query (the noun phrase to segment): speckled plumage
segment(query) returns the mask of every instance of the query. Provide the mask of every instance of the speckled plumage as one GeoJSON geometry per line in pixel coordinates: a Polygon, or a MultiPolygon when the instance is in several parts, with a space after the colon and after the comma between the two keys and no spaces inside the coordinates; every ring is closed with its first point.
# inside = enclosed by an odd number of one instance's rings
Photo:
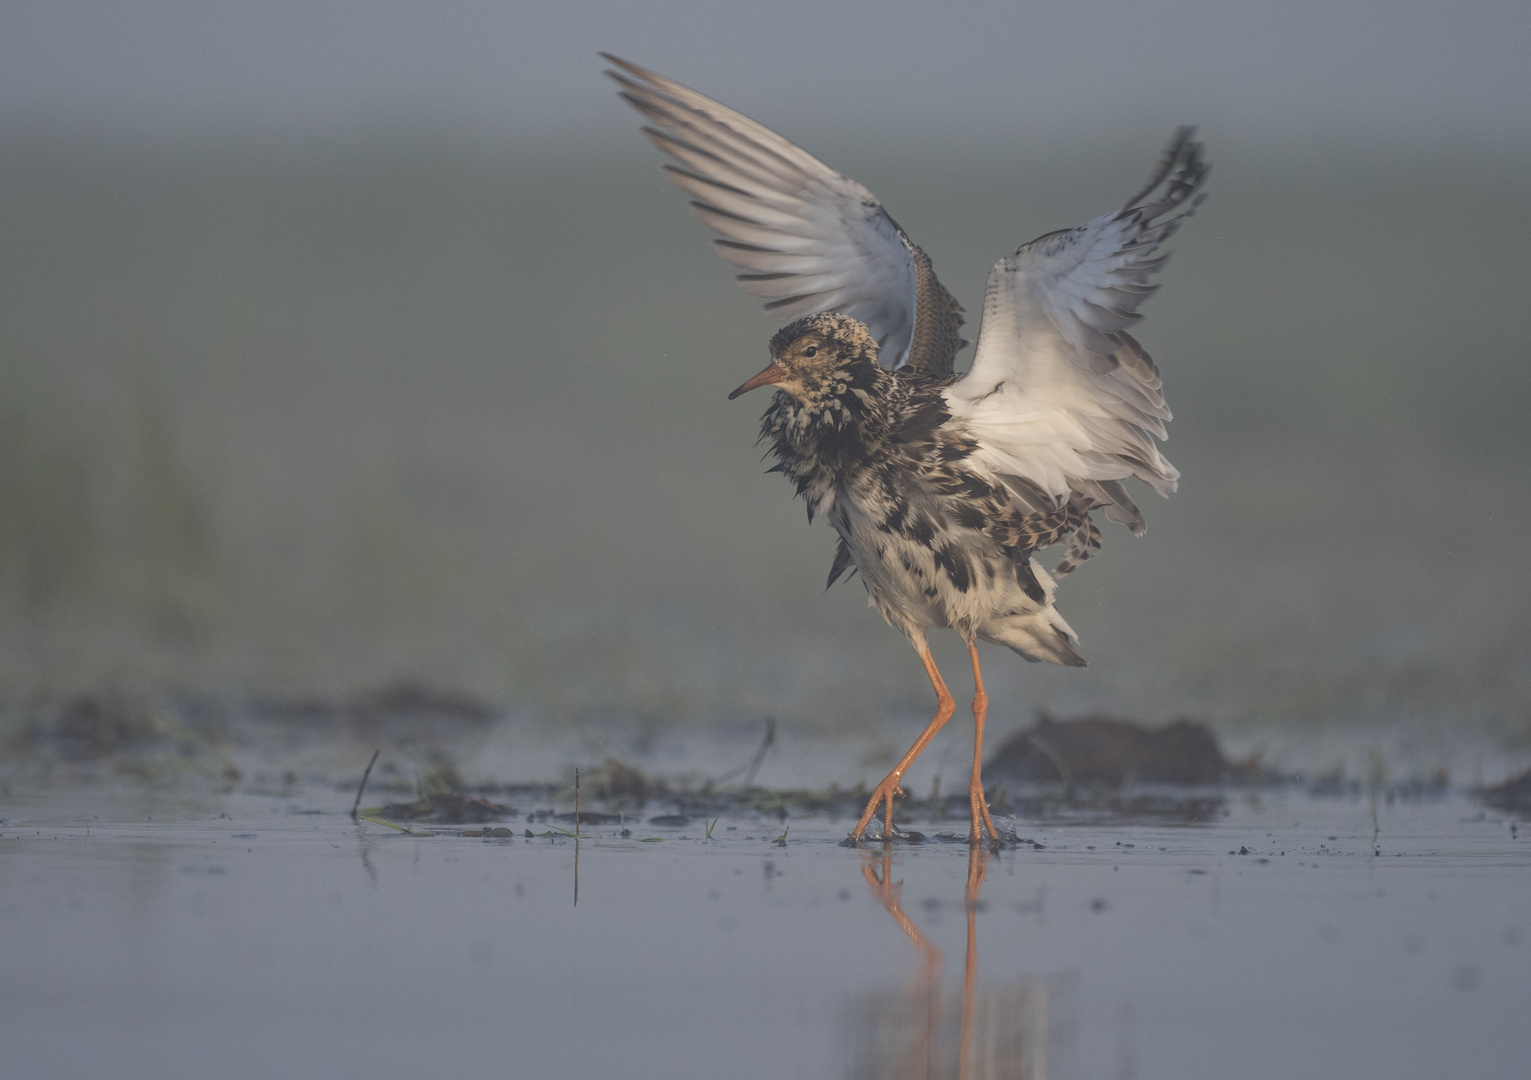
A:
{"type": "Polygon", "coordinates": [[[1179,473],[1158,451],[1170,416],[1158,368],[1129,331],[1166,258],[1160,247],[1199,203],[1208,168],[1189,127],[1178,130],[1147,182],[1121,209],[1023,244],[990,270],[975,357],[966,374],[953,374],[964,310],[938,280],[931,263],[870,191],[754,121],[665,77],[607,55],[622,97],[650,121],[643,131],[673,161],[664,169],[687,193],[743,288],[792,321],[771,339],[771,364],[729,396],[772,384],[778,390],[762,421],[761,436],[814,517],[826,518],[839,536],[828,583],[858,572],[875,607],[914,644],[938,697],[937,716],[875,791],[851,837],[858,840],[879,805],[885,806],[884,836],[893,835],[893,804],[905,772],[955,707],[929,651],[927,630],[950,627],[967,643],[975,681],[971,840],[995,836],[981,782],[982,739],[987,703],[975,641],[1003,644],[1030,660],[1083,667],[1075,634],[1054,607],[1055,580],[1032,559],[1040,550],[1068,541],[1055,575],[1072,572],[1102,545],[1093,510],[1141,535],[1146,522],[1123,482],[1135,477],[1163,496],[1175,491],[1179,473]]]}
{"type": "Polygon", "coordinates": [[[1052,606],[1053,580],[1031,562],[1032,553],[1089,528],[1088,504],[1078,496],[1038,512],[1019,505],[1005,482],[973,460],[979,444],[954,423],[941,391],[951,383],[910,367],[891,372],[878,366],[876,344],[861,324],[834,312],[801,318],[778,333],[771,343],[773,362],[780,363],[807,342],[820,351],[792,391],[779,390],[762,421],[761,436],[814,517],[825,516],[840,537],[830,583],[851,567],[860,573],[873,605],[917,646],[929,627],[952,628],[970,644],[975,638],[1007,645],[1027,658],[1082,667],[1070,629],[1052,606]]]}

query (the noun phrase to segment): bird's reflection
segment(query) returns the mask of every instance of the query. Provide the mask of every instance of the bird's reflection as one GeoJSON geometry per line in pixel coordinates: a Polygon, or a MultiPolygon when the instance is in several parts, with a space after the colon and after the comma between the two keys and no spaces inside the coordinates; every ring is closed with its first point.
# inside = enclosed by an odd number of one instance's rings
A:
{"type": "Polygon", "coordinates": [[[944,954],[919,928],[901,906],[901,883],[892,880],[892,853],[866,854],[861,869],[872,896],[887,910],[920,958],[914,975],[901,987],[874,991],[859,997],[851,1015],[855,1053],[850,1075],[865,1080],[999,1080],[1058,1080],[1051,1070],[1049,1037],[1053,993],[1049,980],[1032,978],[981,986],[977,982],[977,916],[990,853],[985,847],[971,849],[964,893],[967,938],[961,995],[948,994],[943,987],[944,954]]]}

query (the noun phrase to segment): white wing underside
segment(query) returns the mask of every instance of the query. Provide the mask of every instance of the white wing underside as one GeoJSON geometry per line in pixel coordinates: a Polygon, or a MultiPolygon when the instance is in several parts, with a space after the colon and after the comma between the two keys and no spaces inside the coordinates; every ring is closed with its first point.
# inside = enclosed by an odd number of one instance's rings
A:
{"type": "Polygon", "coordinates": [[[997,263],[990,273],[975,359],[968,373],[944,392],[955,423],[981,444],[974,457],[999,476],[1021,478],[1010,486],[1022,502],[1054,504],[1077,492],[1105,505],[1107,517],[1142,531],[1143,519],[1119,482],[1136,475],[1164,496],[1175,490],[1179,472],[1160,454],[1154,439],[1166,439],[1164,422],[1170,419],[1157,367],[1125,329],[1142,318],[1136,310],[1155,289],[1148,280],[1167,260],[1158,247],[1195,208],[1206,169],[1189,129],[1182,129],[1165,154],[1148,187],[1118,213],[1104,215],[1074,229],[1041,237],[997,263]]]}
{"type": "Polygon", "coordinates": [[[873,194],[859,183],[840,174],[771,130],[712,100],[664,77],[603,53],[626,73],[608,72],[623,88],[622,96],[652,122],[643,132],[678,164],[665,167],[671,179],[693,196],[692,208],[717,234],[718,253],[740,270],[739,285],[787,320],[822,311],[838,311],[865,323],[878,343],[883,361],[897,367],[907,359],[913,335],[917,300],[916,272],[909,243],[873,194]]]}
{"type": "MultiPolygon", "coordinates": [[[[1136,309],[1157,288],[1148,281],[1167,259],[1158,248],[1195,208],[1207,169],[1189,127],[1178,131],[1148,183],[1121,211],[1033,241],[995,265],[989,276],[977,353],[968,373],[944,391],[954,424],[979,441],[972,459],[1001,478],[1019,502],[1035,510],[1050,510],[1077,493],[1104,507],[1107,517],[1142,532],[1144,520],[1120,481],[1136,475],[1164,496],[1175,490],[1179,472],[1157,451],[1169,417],[1158,369],[1126,329],[1141,318],[1136,309]]],[[[677,163],[665,167],[671,179],[693,196],[692,208],[716,233],[719,253],[740,270],[739,284],[787,320],[822,311],[839,311],[864,323],[879,343],[882,362],[903,367],[915,341],[921,279],[915,248],[871,192],[762,125],[678,83],[604,53],[622,72],[609,71],[624,98],[651,121],[644,134],[677,163]]],[[[953,325],[949,349],[961,347],[953,325]]]]}

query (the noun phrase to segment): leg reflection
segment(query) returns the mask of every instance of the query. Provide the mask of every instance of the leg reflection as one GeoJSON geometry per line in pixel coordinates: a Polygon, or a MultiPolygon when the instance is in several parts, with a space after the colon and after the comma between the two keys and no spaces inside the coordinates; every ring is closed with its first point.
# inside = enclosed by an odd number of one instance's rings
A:
{"type": "MultiPolygon", "coordinates": [[[[893,879],[891,853],[864,853],[860,868],[872,897],[886,910],[915,951],[920,962],[913,976],[890,988],[871,988],[860,994],[850,1014],[856,1051],[849,1076],[871,1080],[999,1080],[1044,1080],[1071,1075],[1065,1061],[1059,1061],[1056,1042],[1060,1020],[1067,1031],[1071,981],[1066,976],[1026,977],[979,985],[977,918],[992,852],[985,846],[969,848],[964,894],[966,951],[960,1000],[942,989],[943,953],[902,908],[901,883],[893,879]]],[[[936,904],[932,917],[939,919],[940,904],[936,904]]]]}
{"type": "Polygon", "coordinates": [[[963,987],[959,1071],[959,1080],[967,1080],[972,1076],[973,1054],[973,1024],[977,962],[976,923],[980,890],[986,874],[989,850],[976,844],[970,847],[965,899],[967,937],[963,987]]]}
{"type": "Polygon", "coordinates": [[[942,952],[919,929],[901,907],[901,884],[891,880],[891,854],[886,850],[880,855],[867,854],[863,856],[862,871],[872,896],[887,910],[923,961],[904,995],[905,1007],[880,1010],[881,1014],[870,1017],[875,1025],[892,1020],[891,1033],[901,1026],[901,1012],[910,1020],[918,1018],[913,1030],[904,1032],[913,1038],[900,1056],[905,1070],[895,1075],[924,1079],[939,1074],[932,1069],[935,1037],[942,1015],[941,979],[944,960],[942,952]]]}
{"type": "Polygon", "coordinates": [[[939,977],[944,955],[918,928],[901,908],[901,883],[891,881],[891,854],[885,852],[880,855],[866,854],[863,859],[862,871],[872,896],[888,911],[907,938],[925,960],[925,972],[939,977]]]}

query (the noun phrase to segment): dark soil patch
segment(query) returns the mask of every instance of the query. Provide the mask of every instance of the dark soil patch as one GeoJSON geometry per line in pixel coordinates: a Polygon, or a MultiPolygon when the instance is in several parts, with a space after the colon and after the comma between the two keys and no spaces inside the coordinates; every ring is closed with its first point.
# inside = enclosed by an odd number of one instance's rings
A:
{"type": "Polygon", "coordinates": [[[1478,795],[1487,804],[1503,811],[1531,815],[1531,769],[1522,774],[1494,787],[1479,790],[1478,795]]]}
{"type": "Polygon", "coordinates": [[[1211,785],[1234,779],[1235,769],[1222,754],[1208,726],[1183,720],[1157,730],[1101,716],[1056,723],[1044,714],[1031,730],[1020,732],[1000,746],[984,766],[986,778],[1103,786],[1117,788],[1132,784],[1211,785]]]}

